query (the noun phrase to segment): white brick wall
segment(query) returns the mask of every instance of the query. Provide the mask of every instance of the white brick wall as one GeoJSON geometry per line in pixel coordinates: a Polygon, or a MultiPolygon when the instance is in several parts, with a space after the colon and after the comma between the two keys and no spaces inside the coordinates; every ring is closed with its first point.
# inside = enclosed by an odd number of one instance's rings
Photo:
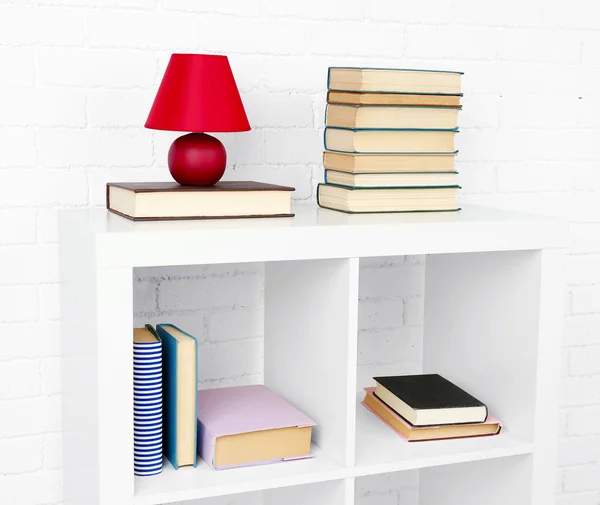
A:
{"type": "MultiPolygon", "coordinates": [[[[477,0],[437,0],[402,2],[388,0],[5,0],[0,7],[0,327],[3,339],[0,356],[0,504],[57,505],[61,503],[59,311],[58,301],[56,208],[103,205],[106,180],[166,180],[166,153],[174,133],[145,131],[142,126],[171,51],[228,52],[254,131],[221,135],[228,148],[228,178],[261,180],[295,185],[297,200],[314,201],[316,183],[322,179],[320,161],[327,66],[358,65],[418,68],[452,68],[466,71],[458,163],[465,202],[530,210],[566,216],[572,224],[565,325],[558,501],[559,505],[599,505],[600,496],[600,157],[597,148],[600,63],[600,4],[592,0],[508,0],[499,6],[477,0]]],[[[170,320],[193,331],[201,339],[201,381],[205,387],[261,381],[263,265],[230,265],[211,268],[185,268],[138,271],[134,280],[137,323],[170,320]]],[[[361,265],[358,382],[364,386],[375,373],[419,372],[421,350],[423,258],[374,259],[361,265]]],[[[416,473],[359,479],[357,495],[361,504],[416,504],[416,473]]],[[[246,504],[261,502],[255,493],[246,504]]]]}

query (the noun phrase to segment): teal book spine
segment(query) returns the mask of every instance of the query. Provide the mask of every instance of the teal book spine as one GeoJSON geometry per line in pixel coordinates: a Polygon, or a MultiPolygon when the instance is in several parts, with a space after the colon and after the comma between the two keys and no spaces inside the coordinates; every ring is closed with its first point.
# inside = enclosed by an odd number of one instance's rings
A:
{"type": "MultiPolygon", "coordinates": [[[[196,338],[190,334],[171,324],[160,324],[156,326],[156,331],[163,343],[163,448],[164,454],[176,470],[179,468],[177,453],[177,426],[178,414],[177,410],[178,400],[178,388],[177,374],[178,352],[178,341],[165,329],[170,327],[178,330],[187,336],[192,338],[195,344],[195,363],[198,363],[198,346],[196,338]]],[[[194,420],[197,420],[197,407],[196,394],[194,394],[194,420]]],[[[197,438],[194,436],[194,454],[197,454],[197,438]]],[[[196,367],[195,382],[197,385],[198,379],[198,372],[196,367]]],[[[193,465],[196,466],[195,459],[193,465]]]]}

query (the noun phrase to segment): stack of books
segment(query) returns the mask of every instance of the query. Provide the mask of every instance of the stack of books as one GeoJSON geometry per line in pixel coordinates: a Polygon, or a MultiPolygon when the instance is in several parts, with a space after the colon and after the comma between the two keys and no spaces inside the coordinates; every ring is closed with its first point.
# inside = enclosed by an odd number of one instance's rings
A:
{"type": "Polygon", "coordinates": [[[217,470],[307,458],[311,457],[311,443],[312,429],[317,423],[264,385],[229,387],[198,391],[198,343],[196,338],[172,324],[158,324],[155,331],[151,325],[134,329],[134,474],[141,476],[155,475],[162,471],[163,453],[176,470],[183,466],[197,467],[197,454],[212,468],[217,470]]]}
{"type": "Polygon", "coordinates": [[[455,151],[454,138],[458,131],[457,122],[461,96],[461,72],[359,68],[329,68],[324,155],[325,183],[318,186],[317,200],[321,207],[352,213],[438,211],[459,211],[456,199],[458,186],[454,165],[455,151]]]}
{"type": "Polygon", "coordinates": [[[502,426],[499,420],[488,414],[487,406],[439,374],[392,376],[374,378],[377,384],[375,388],[365,388],[366,393],[363,405],[408,442],[496,435],[500,433],[502,426]]]}

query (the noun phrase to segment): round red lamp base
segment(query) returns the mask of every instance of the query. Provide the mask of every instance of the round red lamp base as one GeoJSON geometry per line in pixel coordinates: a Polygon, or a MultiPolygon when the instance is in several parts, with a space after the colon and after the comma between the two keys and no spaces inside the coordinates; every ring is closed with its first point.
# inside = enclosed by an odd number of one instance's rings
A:
{"type": "Polygon", "coordinates": [[[216,138],[204,133],[189,133],[178,138],[172,143],[168,155],[168,164],[170,172],[175,181],[182,185],[203,186],[208,186],[216,184],[224,174],[226,166],[226,150],[222,143],[216,138]]]}

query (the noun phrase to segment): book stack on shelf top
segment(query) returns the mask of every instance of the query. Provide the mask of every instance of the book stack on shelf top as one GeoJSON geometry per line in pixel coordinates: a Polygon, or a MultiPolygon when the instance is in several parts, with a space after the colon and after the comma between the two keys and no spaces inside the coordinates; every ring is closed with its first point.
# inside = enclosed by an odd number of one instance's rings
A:
{"type": "Polygon", "coordinates": [[[317,196],[320,207],[351,213],[453,211],[459,210],[456,199],[458,188],[454,160],[456,153],[454,139],[458,131],[457,120],[460,109],[462,72],[331,67],[329,71],[324,153],[325,183],[319,185],[317,196]]]}
{"type": "Polygon", "coordinates": [[[376,388],[365,388],[366,393],[363,405],[408,442],[496,435],[500,433],[502,426],[501,422],[489,414],[486,405],[443,377],[437,374],[393,376],[375,378],[376,388]]]}

